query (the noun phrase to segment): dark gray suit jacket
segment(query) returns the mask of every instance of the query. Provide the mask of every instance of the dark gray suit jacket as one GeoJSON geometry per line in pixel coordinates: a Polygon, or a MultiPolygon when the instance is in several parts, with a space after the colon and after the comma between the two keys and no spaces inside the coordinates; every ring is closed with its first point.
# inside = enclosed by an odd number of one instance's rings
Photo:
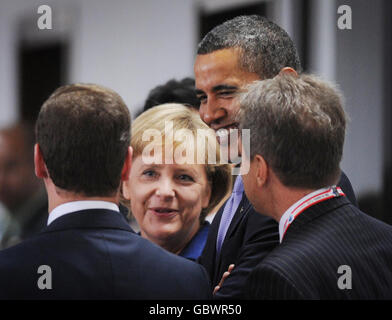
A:
{"type": "MultiPolygon", "coordinates": [[[[221,279],[223,274],[228,268],[230,264],[235,264],[235,268],[229,277],[225,281],[222,287],[214,297],[216,299],[247,299],[247,294],[244,289],[246,281],[252,269],[270,253],[279,244],[279,232],[278,223],[271,218],[256,212],[244,193],[241,202],[234,215],[221,248],[221,253],[219,258],[216,253],[216,241],[224,205],[220,208],[213,221],[210,227],[206,245],[199,261],[205,268],[210,276],[211,280],[212,289],[218,284],[221,279]]],[[[350,182],[346,175],[342,171],[340,180],[338,184],[353,204],[357,204],[356,198],[350,182]]]]}
{"type": "Polygon", "coordinates": [[[272,251],[252,272],[248,280],[246,289],[250,299],[392,299],[392,227],[363,213],[356,207],[351,204],[345,196],[324,201],[309,208],[300,214],[289,226],[281,244],[272,251]]]}

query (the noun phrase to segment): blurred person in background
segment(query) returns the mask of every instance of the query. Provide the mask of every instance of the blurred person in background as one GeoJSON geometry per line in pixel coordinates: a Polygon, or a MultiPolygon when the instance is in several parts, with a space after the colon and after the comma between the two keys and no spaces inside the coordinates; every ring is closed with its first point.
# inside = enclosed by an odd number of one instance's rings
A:
{"type": "Polygon", "coordinates": [[[209,224],[205,219],[208,212],[217,205],[228,192],[231,185],[231,166],[227,164],[220,164],[219,146],[216,140],[214,132],[200,119],[199,114],[184,105],[178,104],[164,104],[152,108],[143,113],[133,122],[131,144],[134,151],[133,156],[133,165],[129,180],[123,183],[123,193],[125,198],[130,200],[130,211],[136,219],[140,228],[141,236],[153,242],[171,252],[192,260],[198,260],[206,242],[209,224]],[[173,155],[168,162],[164,150],[168,150],[169,136],[174,137],[173,144],[173,155]],[[192,154],[192,158],[176,158],[177,152],[185,142],[186,155],[192,154]],[[146,134],[150,130],[160,136],[159,140],[151,142],[146,134]],[[207,143],[197,137],[200,129],[208,133],[207,143]],[[144,152],[152,147],[151,143],[155,144],[157,154],[145,156],[144,152]],[[215,152],[216,164],[208,164],[208,157],[211,152],[215,152]],[[176,139],[186,137],[185,130],[192,134],[193,141],[176,139]],[[197,153],[204,153],[203,163],[196,163],[197,153]],[[171,123],[169,130],[167,124],[171,123]]]}
{"type": "Polygon", "coordinates": [[[0,239],[2,239],[4,232],[9,222],[9,214],[7,210],[1,202],[0,203],[0,239]]]}
{"type": "Polygon", "coordinates": [[[47,196],[42,181],[35,176],[34,170],[33,151],[35,139],[33,126],[28,123],[19,123],[0,130],[0,202],[4,205],[7,210],[9,215],[3,227],[3,233],[0,244],[1,248],[7,248],[22,241],[39,232],[46,224],[48,213],[47,196]]]}
{"type": "Polygon", "coordinates": [[[188,77],[181,80],[172,79],[168,81],[164,84],[157,86],[150,91],[143,107],[143,112],[155,106],[167,103],[180,103],[198,110],[200,102],[196,95],[195,88],[195,83],[194,79],[188,77]]]}

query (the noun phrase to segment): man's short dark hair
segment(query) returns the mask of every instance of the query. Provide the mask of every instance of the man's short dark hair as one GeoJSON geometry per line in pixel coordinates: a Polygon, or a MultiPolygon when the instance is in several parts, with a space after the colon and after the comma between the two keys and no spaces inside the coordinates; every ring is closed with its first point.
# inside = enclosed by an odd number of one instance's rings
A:
{"type": "Polygon", "coordinates": [[[264,17],[255,15],[249,16],[239,16],[213,28],[203,39],[198,46],[198,54],[208,54],[221,49],[238,48],[240,53],[239,64],[245,71],[256,73],[260,76],[260,79],[271,78],[278,74],[283,67],[291,67],[299,73],[302,71],[300,62],[296,48],[293,42],[287,33],[277,25],[264,17]]]}
{"type": "Polygon", "coordinates": [[[200,103],[195,91],[195,83],[194,79],[190,78],[185,78],[179,81],[174,79],[170,80],[164,84],[156,87],[151,90],[147,98],[144,106],[143,111],[145,111],[155,106],[167,103],[180,103],[194,108],[199,109],[200,103]]]}
{"type": "Polygon", "coordinates": [[[130,114],[128,109],[120,96],[112,90],[94,84],[74,84],[61,87],[54,92],[42,106],[36,124],[36,137],[51,179],[56,186],[65,190],[91,197],[96,196],[111,196],[116,193],[120,185],[121,174],[130,141],[130,114]]]}
{"type": "Polygon", "coordinates": [[[342,156],[345,135],[346,119],[341,94],[334,85],[320,79],[315,76],[302,74],[298,77],[288,74],[280,74],[272,79],[254,82],[247,87],[247,91],[240,95],[241,117],[240,129],[250,129],[251,136],[250,141],[251,149],[249,158],[253,159],[256,154],[261,154],[283,184],[290,187],[309,188],[316,189],[336,184],[340,175],[340,163],[342,156]]]}

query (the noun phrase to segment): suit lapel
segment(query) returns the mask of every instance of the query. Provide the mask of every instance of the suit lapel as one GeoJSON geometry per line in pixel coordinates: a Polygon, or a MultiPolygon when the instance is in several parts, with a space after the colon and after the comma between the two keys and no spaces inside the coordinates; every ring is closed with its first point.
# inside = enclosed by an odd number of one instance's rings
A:
{"type": "MultiPolygon", "coordinates": [[[[215,261],[214,276],[214,280],[213,278],[214,283],[218,283],[222,274],[228,270],[220,270],[226,266],[222,266],[223,261],[222,256],[225,255],[226,251],[231,249],[226,245],[230,239],[234,234],[243,218],[251,206],[244,193],[243,194],[241,201],[234,215],[229,227],[222,245],[221,251],[219,257],[216,254],[216,245],[217,237],[215,237],[215,261]]],[[[218,226],[219,229],[219,223],[218,226]]],[[[220,218],[219,221],[220,223],[220,218]]]]}
{"type": "Polygon", "coordinates": [[[240,203],[234,215],[227,232],[225,238],[223,246],[227,239],[228,239],[232,236],[238,226],[243,218],[246,211],[247,212],[248,211],[251,205],[246,196],[244,192],[243,193],[242,198],[240,203]]]}
{"type": "Polygon", "coordinates": [[[205,265],[210,267],[207,267],[209,274],[213,276],[212,279],[212,284],[216,283],[215,282],[216,273],[218,268],[217,267],[219,263],[218,260],[216,248],[217,238],[218,233],[223,211],[227,201],[220,207],[220,208],[216,214],[211,224],[209,232],[205,250],[209,252],[204,255],[210,258],[209,261],[205,261],[205,265]]]}

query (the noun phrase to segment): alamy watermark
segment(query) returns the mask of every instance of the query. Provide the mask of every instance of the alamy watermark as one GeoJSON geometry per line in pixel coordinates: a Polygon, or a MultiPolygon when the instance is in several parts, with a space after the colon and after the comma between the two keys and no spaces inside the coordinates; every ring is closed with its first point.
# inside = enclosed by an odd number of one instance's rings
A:
{"type": "Polygon", "coordinates": [[[346,265],[340,265],[337,271],[338,274],[342,274],[338,279],[337,285],[340,290],[351,290],[352,288],[352,271],[350,266],[346,265]]]}
{"type": "Polygon", "coordinates": [[[234,166],[232,170],[232,175],[246,174],[249,170],[249,163],[242,163],[242,154],[249,154],[250,150],[250,129],[242,129],[241,132],[237,129],[222,129],[215,133],[212,129],[197,129],[196,135],[190,130],[185,128],[174,130],[172,121],[165,121],[164,135],[157,129],[148,129],[143,132],[142,139],[143,142],[148,142],[146,146],[143,148],[142,155],[143,162],[147,164],[208,164],[227,164],[231,163],[235,165],[241,164],[241,166],[234,166]],[[217,148],[219,148],[219,161],[217,158],[217,148]]]}
{"type": "Polygon", "coordinates": [[[37,21],[37,25],[40,30],[44,30],[46,29],[51,30],[52,28],[52,10],[50,6],[48,5],[40,5],[37,10],[37,14],[41,14],[37,21]]]}
{"type": "Polygon", "coordinates": [[[338,18],[337,23],[337,27],[341,30],[351,30],[352,28],[352,10],[350,6],[348,5],[342,5],[338,7],[337,12],[337,13],[341,15],[338,18]]]}
{"type": "MultiPolygon", "coordinates": [[[[337,10],[337,13],[340,15],[337,20],[337,27],[341,30],[352,30],[352,8],[348,5],[340,5],[337,10]]],[[[48,5],[40,5],[37,9],[37,13],[40,15],[37,21],[37,25],[40,30],[52,30],[52,8],[48,5]]]]}
{"type": "Polygon", "coordinates": [[[46,265],[40,265],[38,268],[37,273],[43,275],[39,276],[39,277],[37,281],[37,285],[40,290],[48,290],[52,289],[52,271],[50,266],[46,265]]]}

